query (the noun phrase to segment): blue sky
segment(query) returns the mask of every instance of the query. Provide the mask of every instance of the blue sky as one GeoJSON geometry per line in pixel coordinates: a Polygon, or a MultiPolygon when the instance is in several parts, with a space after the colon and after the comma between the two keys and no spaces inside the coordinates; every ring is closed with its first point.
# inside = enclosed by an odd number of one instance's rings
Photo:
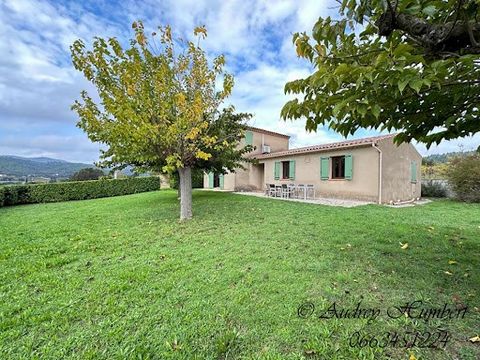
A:
{"type": "MultiPolygon", "coordinates": [[[[332,0],[226,0],[222,1],[180,0],[111,1],[101,0],[65,1],[27,0],[0,0],[0,116],[0,153],[24,156],[48,156],[73,161],[92,162],[98,159],[98,144],[91,143],[85,134],[75,126],[77,120],[70,107],[83,88],[93,93],[94,89],[72,68],[68,46],[79,37],[89,44],[94,36],[116,37],[126,42],[131,35],[131,22],[142,19],[148,29],[161,24],[170,24],[177,35],[188,36],[196,25],[206,25],[209,35],[203,46],[210,56],[225,54],[229,71],[235,75],[235,90],[228,102],[234,104],[237,110],[255,114],[250,124],[292,135],[291,147],[343,140],[341,136],[323,127],[311,134],[305,133],[303,121],[285,122],[279,119],[280,109],[289,98],[283,94],[284,82],[307,75],[312,70],[306,62],[297,58],[291,40],[292,33],[298,31],[310,31],[318,16],[335,15],[336,2],[332,0]]],[[[480,133],[473,137],[443,143],[427,151],[423,145],[416,146],[422,154],[457,151],[461,145],[465,149],[475,149],[480,142],[480,133]]],[[[354,137],[359,137],[377,134],[371,131],[358,131],[354,137]]]]}

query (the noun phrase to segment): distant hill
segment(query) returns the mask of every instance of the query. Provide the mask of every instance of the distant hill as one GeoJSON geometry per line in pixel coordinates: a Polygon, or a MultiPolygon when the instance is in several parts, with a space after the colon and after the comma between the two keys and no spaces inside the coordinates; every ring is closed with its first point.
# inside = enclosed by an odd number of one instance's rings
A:
{"type": "Polygon", "coordinates": [[[474,152],[475,151],[470,151],[468,152],[453,152],[438,154],[434,154],[427,156],[423,157],[423,159],[426,163],[428,161],[434,163],[444,163],[448,162],[451,157],[466,155],[473,154],[474,152]]]}
{"type": "Polygon", "coordinates": [[[0,155],[0,174],[14,176],[39,176],[53,178],[67,178],[69,177],[79,170],[83,168],[96,167],[92,164],[78,163],[73,163],[62,160],[43,157],[28,158],[24,157],[8,155],[0,155]]]}

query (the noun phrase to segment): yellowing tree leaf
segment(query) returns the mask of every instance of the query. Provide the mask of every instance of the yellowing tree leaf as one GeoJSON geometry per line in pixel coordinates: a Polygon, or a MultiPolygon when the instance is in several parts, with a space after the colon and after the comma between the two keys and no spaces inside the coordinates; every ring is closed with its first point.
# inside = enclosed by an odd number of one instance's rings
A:
{"type": "Polygon", "coordinates": [[[202,34],[202,35],[204,39],[207,35],[207,31],[205,27],[206,26],[198,26],[200,27],[195,27],[194,31],[194,35],[202,34]]]}
{"type": "Polygon", "coordinates": [[[457,264],[457,261],[453,260],[449,260],[448,263],[450,265],[457,264]]]}
{"type": "Polygon", "coordinates": [[[409,244],[407,243],[404,244],[400,243],[401,247],[401,249],[405,250],[406,249],[409,247],[409,244]]]}
{"type": "Polygon", "coordinates": [[[409,359],[410,360],[417,360],[417,358],[413,355],[415,354],[411,353],[409,359]]]}
{"type": "Polygon", "coordinates": [[[480,342],[480,336],[475,336],[469,339],[471,343],[472,342],[473,343],[480,342]]]}
{"type": "Polygon", "coordinates": [[[211,157],[211,154],[209,154],[200,150],[196,152],[196,158],[200,159],[207,160],[211,157]]]}

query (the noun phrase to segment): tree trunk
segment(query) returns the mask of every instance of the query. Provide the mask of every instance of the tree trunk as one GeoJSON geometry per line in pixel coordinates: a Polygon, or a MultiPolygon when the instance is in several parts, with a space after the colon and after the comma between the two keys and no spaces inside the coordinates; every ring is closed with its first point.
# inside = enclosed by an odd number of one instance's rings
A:
{"type": "Polygon", "coordinates": [[[179,180],[180,198],[180,220],[187,220],[192,218],[192,182],[191,167],[187,167],[179,169],[179,180]]]}

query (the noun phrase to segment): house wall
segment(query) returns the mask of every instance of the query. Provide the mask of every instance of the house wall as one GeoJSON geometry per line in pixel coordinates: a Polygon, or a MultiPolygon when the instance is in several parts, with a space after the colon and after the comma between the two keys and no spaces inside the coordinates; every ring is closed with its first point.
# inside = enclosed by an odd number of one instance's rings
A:
{"type": "Polygon", "coordinates": [[[235,191],[239,191],[246,190],[244,191],[258,190],[262,190],[265,185],[263,184],[264,180],[264,176],[263,165],[252,164],[247,162],[244,166],[246,170],[241,169],[237,169],[235,173],[235,191]]]}
{"type": "Polygon", "coordinates": [[[379,160],[377,151],[370,146],[365,146],[324,152],[294,155],[276,158],[259,160],[264,164],[265,183],[280,184],[284,183],[307,184],[314,184],[316,192],[316,197],[332,197],[374,201],[378,201],[378,178],[379,168],[378,164],[379,160]],[[321,180],[320,175],[320,157],[327,157],[347,155],[352,154],[353,168],[353,175],[351,180],[337,179],[331,179],[331,161],[330,159],[329,173],[329,180],[321,180]],[[295,180],[274,180],[274,165],[276,161],[287,161],[295,160],[295,180]]]}
{"type": "Polygon", "coordinates": [[[394,143],[392,138],[379,140],[377,145],[382,152],[383,161],[382,164],[382,202],[387,203],[391,201],[395,202],[399,200],[403,201],[421,197],[421,169],[422,157],[418,152],[413,145],[404,143],[398,146],[394,143]],[[417,165],[417,170],[416,183],[411,182],[411,161],[415,161],[417,165]]]}
{"type": "MultiPolygon", "coordinates": [[[[235,187],[235,173],[226,173],[228,174],[224,174],[224,183],[223,190],[233,191],[235,187]]],[[[209,187],[209,178],[208,174],[204,174],[203,181],[203,187],[206,189],[210,188],[209,187]]]]}
{"type": "MultiPolygon", "coordinates": [[[[229,173],[224,176],[224,190],[236,191],[247,190],[260,190],[264,188],[263,165],[257,165],[246,163],[244,166],[246,170],[240,168],[236,169],[234,173],[229,173]]],[[[270,134],[254,130],[250,130],[253,134],[253,141],[252,145],[256,148],[249,154],[262,154],[262,145],[269,145],[272,153],[273,152],[288,150],[289,146],[289,138],[285,136],[270,134]]],[[[204,188],[209,188],[208,174],[204,174],[204,188]]],[[[245,138],[239,143],[240,149],[246,145],[245,138]]]]}
{"type": "Polygon", "coordinates": [[[235,187],[235,181],[236,181],[234,173],[228,173],[224,175],[224,185],[223,190],[233,191],[235,187]]]}
{"type": "MultiPolygon", "coordinates": [[[[270,146],[272,152],[284,151],[289,149],[289,138],[285,136],[269,134],[253,130],[248,130],[253,132],[253,144],[252,144],[255,148],[250,154],[262,154],[262,144],[270,146]]],[[[243,139],[239,146],[244,148],[245,144],[245,139],[243,139]]]]}

